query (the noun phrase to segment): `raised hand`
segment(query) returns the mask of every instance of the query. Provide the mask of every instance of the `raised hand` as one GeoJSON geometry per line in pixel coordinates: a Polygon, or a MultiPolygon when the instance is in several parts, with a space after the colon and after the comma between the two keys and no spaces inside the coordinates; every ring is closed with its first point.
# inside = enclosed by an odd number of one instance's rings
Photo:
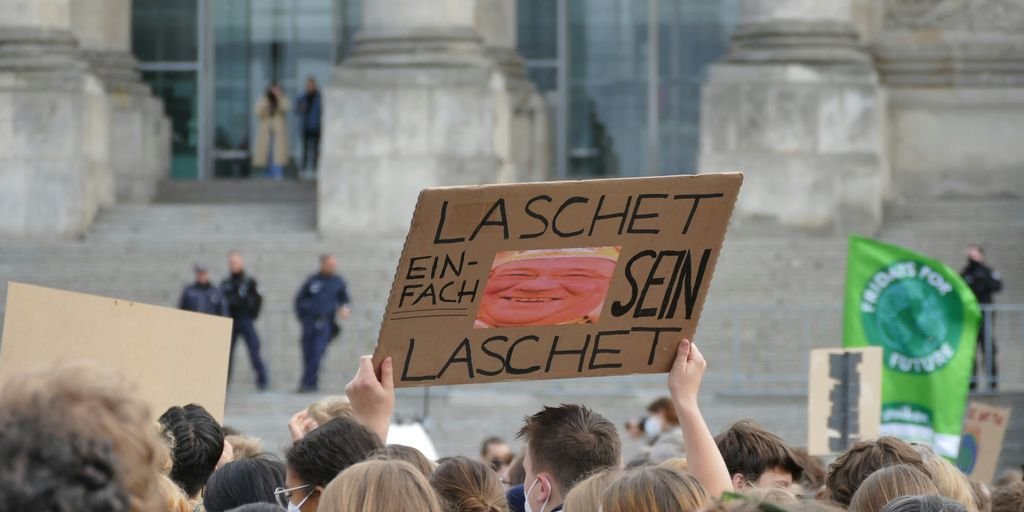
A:
{"type": "Polygon", "coordinates": [[[346,386],[345,390],[357,420],[379,436],[382,442],[386,443],[387,435],[395,405],[395,392],[393,380],[393,363],[390,357],[384,359],[381,364],[379,380],[374,369],[371,356],[361,356],[356,376],[346,386]]]}

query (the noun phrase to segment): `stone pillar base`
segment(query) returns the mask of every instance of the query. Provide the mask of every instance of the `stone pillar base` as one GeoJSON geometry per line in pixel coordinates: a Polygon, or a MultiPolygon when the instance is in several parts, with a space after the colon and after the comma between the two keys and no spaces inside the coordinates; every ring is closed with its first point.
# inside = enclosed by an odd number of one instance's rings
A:
{"type": "Polygon", "coordinates": [[[419,192],[426,187],[480,184],[543,179],[547,175],[546,106],[532,85],[523,76],[521,63],[513,52],[487,51],[474,31],[433,29],[394,34],[382,32],[361,35],[350,59],[340,66],[324,97],[324,129],[318,187],[318,225],[322,234],[362,233],[401,235],[407,231],[419,192]]]}
{"type": "Polygon", "coordinates": [[[149,88],[141,79],[136,60],[130,53],[107,51],[89,51],[84,53],[94,71],[103,81],[109,95],[111,108],[111,122],[109,128],[111,164],[113,168],[117,202],[142,203],[151,201],[156,193],[159,182],[168,176],[170,164],[170,122],[164,114],[160,100],[153,96],[149,88]]]}
{"type": "Polygon", "coordinates": [[[901,88],[889,88],[891,133],[897,143],[893,145],[894,188],[899,197],[905,199],[959,198],[970,197],[1001,197],[1024,198],[1024,173],[1020,170],[1024,161],[1024,146],[1020,142],[1020,131],[1024,124],[1024,88],[901,88]]]}
{"type": "Polygon", "coordinates": [[[889,176],[882,135],[885,110],[884,95],[870,69],[862,66],[815,67],[799,64],[770,64],[756,65],[725,63],[714,65],[702,96],[700,172],[741,171],[745,173],[744,185],[736,207],[736,217],[768,217],[786,225],[814,231],[873,233],[881,224],[883,199],[888,193],[889,176]]]}

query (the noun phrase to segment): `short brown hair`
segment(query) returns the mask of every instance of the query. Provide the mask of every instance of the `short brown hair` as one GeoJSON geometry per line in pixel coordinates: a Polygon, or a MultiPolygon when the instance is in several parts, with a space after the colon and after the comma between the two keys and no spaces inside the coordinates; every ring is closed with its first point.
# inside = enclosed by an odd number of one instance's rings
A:
{"type": "Polygon", "coordinates": [[[904,463],[880,468],[865,479],[853,496],[848,511],[853,512],[875,512],[881,510],[887,503],[896,498],[909,495],[926,496],[940,496],[939,490],[932,481],[928,474],[913,466],[904,463]]]}
{"type": "Polygon", "coordinates": [[[661,397],[650,403],[647,408],[647,412],[652,413],[663,412],[667,421],[670,426],[679,426],[679,420],[673,403],[671,399],[667,397],[661,397]]]}
{"type": "Polygon", "coordinates": [[[752,420],[740,420],[714,439],[723,457],[730,475],[740,474],[749,481],[756,481],[765,471],[775,468],[780,468],[790,473],[794,481],[800,480],[803,474],[802,458],[786,443],[778,436],[766,430],[752,420]]]}
{"type": "Polygon", "coordinates": [[[484,463],[460,456],[442,459],[428,480],[437,494],[443,508],[449,512],[500,512],[508,510],[505,492],[495,472],[484,463]]]}
{"type": "Polygon", "coordinates": [[[992,492],[992,512],[1020,512],[1024,511],[1024,481],[1018,481],[1005,486],[995,488],[992,492]]]}
{"type": "Polygon", "coordinates": [[[811,496],[824,486],[827,472],[825,465],[819,457],[810,455],[806,448],[795,448],[794,451],[800,459],[803,470],[803,475],[799,482],[811,496]]]}
{"type": "Polygon", "coordinates": [[[686,512],[700,510],[710,502],[706,491],[694,477],[668,468],[656,466],[647,466],[629,470],[611,484],[603,495],[601,510],[605,512],[631,512],[640,510],[666,512],[686,512]]]}
{"type": "Polygon", "coordinates": [[[919,453],[909,444],[897,438],[885,436],[875,440],[857,442],[852,448],[838,458],[830,465],[826,483],[829,499],[848,507],[854,494],[865,479],[871,474],[881,468],[898,464],[908,464],[920,470],[930,477],[931,475],[925,467],[919,453]]]}
{"type": "Polygon", "coordinates": [[[524,425],[516,436],[526,442],[534,468],[551,472],[555,480],[554,484],[563,496],[580,480],[592,472],[619,465],[621,458],[621,443],[614,424],[602,416],[581,405],[565,404],[558,407],[545,407],[539,412],[526,418],[524,425]]]}
{"type": "Polygon", "coordinates": [[[369,460],[351,466],[331,481],[324,491],[319,503],[319,509],[334,512],[390,511],[411,510],[426,512],[442,512],[439,502],[431,486],[419,471],[407,462],[398,460],[369,460]]]}

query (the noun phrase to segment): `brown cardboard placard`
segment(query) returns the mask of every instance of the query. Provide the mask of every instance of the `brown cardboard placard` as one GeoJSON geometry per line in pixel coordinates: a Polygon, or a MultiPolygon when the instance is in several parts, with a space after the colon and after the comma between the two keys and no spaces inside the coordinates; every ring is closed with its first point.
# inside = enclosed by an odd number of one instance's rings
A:
{"type": "Polygon", "coordinates": [[[820,456],[844,452],[856,441],[877,438],[880,432],[881,408],[881,383],[883,351],[881,347],[867,347],[856,349],[816,349],[811,351],[810,360],[808,403],[808,451],[810,455],[820,456]]]}
{"type": "Polygon", "coordinates": [[[694,334],[742,180],[741,173],[424,189],[419,198],[386,309],[375,354],[377,364],[387,356],[394,358],[396,387],[668,372],[679,340],[694,334]]]}
{"type": "Polygon", "coordinates": [[[1012,408],[998,407],[978,402],[970,401],[965,414],[958,465],[972,479],[991,484],[995,476],[1012,408]]]}
{"type": "Polygon", "coordinates": [[[3,336],[0,346],[0,385],[12,376],[25,371],[44,370],[62,362],[89,361],[124,377],[135,389],[136,395],[149,404],[155,419],[170,406],[197,403],[203,406],[219,421],[223,419],[232,319],[103,297],[11,282],[8,288],[3,336]]]}

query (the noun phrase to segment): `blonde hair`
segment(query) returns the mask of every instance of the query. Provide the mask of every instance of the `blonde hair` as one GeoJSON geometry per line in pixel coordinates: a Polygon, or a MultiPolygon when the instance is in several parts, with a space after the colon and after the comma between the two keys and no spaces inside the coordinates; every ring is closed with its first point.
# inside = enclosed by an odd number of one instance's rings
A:
{"type": "Polygon", "coordinates": [[[263,444],[261,439],[254,437],[242,435],[230,435],[225,437],[225,443],[230,444],[233,450],[233,460],[237,460],[250,459],[264,453],[263,444]]]}
{"type": "Polygon", "coordinates": [[[626,472],[611,484],[603,495],[601,510],[605,512],[630,512],[638,510],[646,510],[662,512],[687,512],[699,510],[710,502],[705,490],[694,477],[668,468],[654,466],[636,468],[626,472]]]}
{"type": "Polygon", "coordinates": [[[160,509],[170,512],[192,512],[192,508],[188,497],[182,489],[172,480],[168,476],[160,475],[159,480],[159,484],[160,490],[163,494],[167,506],[160,509]]]}
{"type": "Polygon", "coordinates": [[[408,462],[397,460],[370,460],[353,465],[346,469],[326,487],[319,501],[318,512],[402,512],[409,510],[428,512],[443,512],[438,500],[430,485],[421,473],[408,462]]]}
{"type": "Polygon", "coordinates": [[[658,464],[661,467],[672,469],[678,471],[682,473],[689,473],[689,467],[687,458],[683,457],[677,457],[668,459],[658,464]]]}
{"type": "Polygon", "coordinates": [[[786,489],[776,488],[755,488],[742,491],[746,495],[763,503],[786,506],[798,504],[800,501],[794,493],[786,489]]]}
{"type": "Polygon", "coordinates": [[[326,423],[332,419],[339,417],[353,418],[353,412],[352,407],[347,397],[337,395],[333,396],[328,396],[308,406],[307,410],[307,416],[315,422],[318,426],[326,423]]]}
{"type": "Polygon", "coordinates": [[[852,497],[848,511],[853,512],[877,512],[892,500],[900,497],[912,495],[925,496],[940,496],[939,490],[927,474],[914,466],[903,464],[898,464],[879,469],[866,478],[852,497]]]}
{"type": "Polygon", "coordinates": [[[576,511],[595,511],[600,508],[603,494],[612,482],[622,475],[623,471],[617,468],[610,468],[593,473],[572,488],[564,500],[564,509],[571,512],[576,511]]]}
{"type": "Polygon", "coordinates": [[[940,495],[964,504],[968,512],[978,512],[978,504],[970,482],[964,474],[950,462],[931,451],[930,455],[923,452],[924,464],[937,488],[940,495]]]}

